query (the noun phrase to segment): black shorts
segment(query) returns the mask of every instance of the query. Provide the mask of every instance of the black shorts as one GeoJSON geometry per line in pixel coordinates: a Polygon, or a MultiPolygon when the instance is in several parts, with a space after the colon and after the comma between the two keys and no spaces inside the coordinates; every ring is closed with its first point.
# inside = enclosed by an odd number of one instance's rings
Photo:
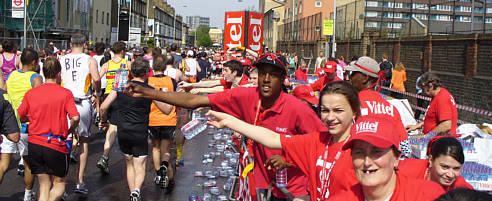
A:
{"type": "Polygon", "coordinates": [[[147,137],[139,137],[137,138],[131,137],[118,133],[118,141],[120,149],[124,154],[130,156],[135,157],[139,157],[148,156],[148,144],[147,137]]]}
{"type": "Polygon", "coordinates": [[[68,174],[69,162],[69,155],[60,152],[43,146],[31,143],[28,143],[28,158],[30,167],[33,174],[44,174],[53,175],[61,178],[66,176],[68,174]]]}
{"type": "MultiPolygon", "coordinates": [[[[116,100],[108,107],[107,112],[107,118],[110,124],[115,125],[117,125],[118,119],[117,108],[116,104],[117,106],[116,100]]],[[[101,103],[106,99],[109,94],[104,94],[102,98],[101,103]]]]}
{"type": "Polygon", "coordinates": [[[150,138],[153,139],[164,139],[169,140],[173,138],[175,129],[176,129],[176,126],[149,126],[149,130],[150,138]]]}

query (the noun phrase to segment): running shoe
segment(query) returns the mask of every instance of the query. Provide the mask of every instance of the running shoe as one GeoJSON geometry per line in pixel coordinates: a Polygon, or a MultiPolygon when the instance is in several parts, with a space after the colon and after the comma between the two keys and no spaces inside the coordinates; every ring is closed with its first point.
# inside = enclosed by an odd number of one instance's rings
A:
{"type": "Polygon", "coordinates": [[[130,201],[141,201],[141,199],[140,192],[139,192],[136,190],[134,190],[130,195],[130,201]]]}
{"type": "Polygon", "coordinates": [[[165,189],[165,187],[166,189],[169,183],[169,179],[167,175],[167,166],[163,165],[161,165],[160,170],[159,169],[161,177],[160,184],[161,188],[165,189]]]}
{"type": "Polygon", "coordinates": [[[106,159],[106,158],[102,156],[99,160],[96,166],[102,170],[105,174],[109,174],[109,172],[108,159],[106,159]]]}
{"type": "Polygon", "coordinates": [[[160,175],[156,175],[154,179],[154,183],[157,185],[160,185],[161,183],[162,177],[160,175]]]}
{"type": "Polygon", "coordinates": [[[70,153],[70,159],[72,163],[77,163],[78,161],[75,151],[74,151],[70,153]]]}
{"type": "Polygon", "coordinates": [[[24,196],[24,197],[23,201],[36,201],[36,196],[34,191],[31,191],[31,193],[24,196]]]}
{"type": "Polygon", "coordinates": [[[177,160],[176,161],[176,166],[184,166],[184,159],[179,159],[177,160]]]}
{"type": "Polygon", "coordinates": [[[76,187],[74,191],[75,193],[84,194],[84,195],[88,194],[88,190],[85,185],[84,183],[78,183],[77,182],[76,187]]]}
{"type": "Polygon", "coordinates": [[[18,165],[17,172],[18,175],[23,176],[24,176],[25,170],[24,165],[18,165]]]}

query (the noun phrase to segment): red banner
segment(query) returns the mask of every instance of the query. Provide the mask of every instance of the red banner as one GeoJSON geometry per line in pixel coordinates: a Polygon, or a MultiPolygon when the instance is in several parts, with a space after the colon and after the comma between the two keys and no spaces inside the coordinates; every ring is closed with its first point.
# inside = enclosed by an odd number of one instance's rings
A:
{"type": "Polygon", "coordinates": [[[245,25],[245,12],[226,12],[225,15],[224,37],[224,50],[226,50],[233,47],[242,46],[246,46],[244,45],[245,25]]]}
{"type": "Polygon", "coordinates": [[[260,13],[249,12],[249,18],[248,23],[249,21],[248,28],[248,43],[247,47],[252,50],[258,53],[259,54],[261,54],[263,50],[263,40],[264,14],[260,13]]]}

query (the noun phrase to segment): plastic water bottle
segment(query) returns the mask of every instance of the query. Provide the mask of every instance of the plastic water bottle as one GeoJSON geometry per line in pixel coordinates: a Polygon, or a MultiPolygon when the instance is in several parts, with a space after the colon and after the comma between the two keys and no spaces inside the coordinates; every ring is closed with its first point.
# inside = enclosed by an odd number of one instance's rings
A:
{"type": "Polygon", "coordinates": [[[120,67],[121,68],[117,70],[114,83],[113,84],[113,89],[118,92],[123,92],[125,89],[125,85],[127,84],[128,80],[128,71],[126,68],[126,64],[121,64],[120,67]]]}
{"type": "Polygon", "coordinates": [[[191,139],[203,131],[207,128],[207,123],[206,125],[207,120],[204,118],[195,118],[183,126],[181,129],[182,134],[184,135],[187,140],[191,139]]]}
{"type": "Polygon", "coordinates": [[[285,188],[287,185],[287,169],[283,168],[285,169],[277,170],[276,171],[276,186],[279,188],[285,188]]]}

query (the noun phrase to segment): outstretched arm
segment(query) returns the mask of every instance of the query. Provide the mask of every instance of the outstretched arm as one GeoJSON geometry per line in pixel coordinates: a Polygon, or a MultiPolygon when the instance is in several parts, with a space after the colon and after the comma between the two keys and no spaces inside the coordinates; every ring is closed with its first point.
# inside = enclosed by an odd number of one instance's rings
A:
{"type": "Polygon", "coordinates": [[[222,128],[227,127],[265,146],[269,148],[276,149],[281,149],[282,147],[280,140],[280,134],[274,132],[266,128],[249,124],[230,115],[225,113],[213,111],[212,110],[207,113],[207,115],[212,115],[215,119],[209,119],[208,123],[218,128],[222,128]]]}

